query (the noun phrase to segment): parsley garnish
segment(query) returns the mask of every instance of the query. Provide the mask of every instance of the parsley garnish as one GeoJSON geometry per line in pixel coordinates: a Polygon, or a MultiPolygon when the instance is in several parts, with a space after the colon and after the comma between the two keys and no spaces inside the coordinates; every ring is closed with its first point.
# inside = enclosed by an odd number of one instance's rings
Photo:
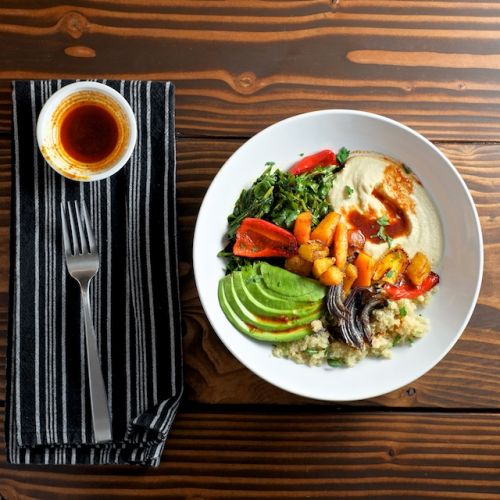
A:
{"type": "Polygon", "coordinates": [[[275,164],[275,162],[271,161],[269,161],[265,163],[265,166],[268,167],[273,167],[275,164]]]}
{"type": "Polygon", "coordinates": [[[392,269],[388,271],[387,271],[385,275],[387,278],[391,278],[393,276],[394,272],[392,269]]]}
{"type": "Polygon", "coordinates": [[[351,186],[347,185],[346,185],[344,189],[344,191],[345,197],[349,199],[354,192],[354,190],[351,186]]]}
{"type": "Polygon", "coordinates": [[[402,305],[399,309],[399,313],[400,317],[405,317],[407,314],[406,308],[403,306],[402,305]]]}
{"type": "Polygon", "coordinates": [[[344,165],[347,160],[350,153],[351,152],[344,147],[341,147],[338,151],[336,157],[337,161],[340,165],[344,165]]]}
{"type": "Polygon", "coordinates": [[[393,347],[400,343],[401,339],[401,335],[398,334],[394,337],[392,345],[393,347]]]}
{"type": "Polygon", "coordinates": [[[306,353],[311,356],[319,353],[320,351],[316,350],[318,349],[309,348],[305,350],[306,353]]]}
{"type": "Polygon", "coordinates": [[[300,157],[302,157],[306,154],[302,152],[302,153],[299,154],[300,157]]]}
{"type": "Polygon", "coordinates": [[[393,239],[388,235],[385,232],[384,226],[380,226],[378,232],[372,237],[377,237],[382,240],[386,242],[387,242],[389,248],[391,248],[391,246],[393,239]]]}
{"type": "Polygon", "coordinates": [[[340,367],[345,366],[346,363],[345,362],[342,358],[328,358],[327,361],[328,365],[332,367],[340,367]]]}
{"type": "Polygon", "coordinates": [[[377,221],[376,221],[379,226],[388,226],[389,224],[389,220],[387,214],[384,214],[384,215],[377,219],[377,221]]]}
{"type": "Polygon", "coordinates": [[[393,240],[390,236],[385,233],[385,227],[389,225],[389,220],[387,214],[384,214],[384,215],[377,219],[376,221],[379,226],[379,228],[378,232],[374,235],[371,237],[377,237],[388,244],[389,248],[391,247],[391,244],[393,240]]]}

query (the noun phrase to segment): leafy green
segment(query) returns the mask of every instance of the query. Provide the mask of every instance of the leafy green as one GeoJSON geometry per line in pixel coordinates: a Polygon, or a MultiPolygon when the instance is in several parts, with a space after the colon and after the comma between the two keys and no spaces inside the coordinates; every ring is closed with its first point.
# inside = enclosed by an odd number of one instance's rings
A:
{"type": "Polygon", "coordinates": [[[341,165],[344,165],[347,160],[350,153],[351,152],[344,147],[341,147],[338,151],[336,155],[337,162],[341,165]]]}
{"type": "Polygon", "coordinates": [[[229,229],[226,236],[230,242],[234,242],[236,231],[245,217],[263,218],[283,228],[290,229],[298,215],[302,212],[307,211],[312,212],[314,227],[330,210],[327,196],[331,188],[337,172],[343,167],[336,166],[322,167],[301,175],[294,175],[274,168],[271,164],[249,189],[243,190],[235,205],[234,211],[228,218],[229,229]]]}
{"type": "Polygon", "coordinates": [[[389,224],[389,220],[387,214],[384,214],[384,215],[377,219],[377,221],[376,221],[379,226],[388,226],[389,224]]]}
{"type": "Polygon", "coordinates": [[[397,345],[401,342],[401,337],[402,339],[401,335],[397,334],[394,338],[392,344],[393,347],[397,345]]]}
{"type": "Polygon", "coordinates": [[[218,256],[226,259],[226,274],[229,274],[235,271],[239,270],[248,265],[253,263],[253,259],[251,259],[234,255],[231,251],[224,249],[218,253],[218,256]]]}
{"type": "Polygon", "coordinates": [[[405,307],[403,306],[402,305],[399,309],[399,313],[400,317],[405,317],[407,315],[407,311],[405,307]]]}
{"type": "Polygon", "coordinates": [[[341,367],[346,365],[345,361],[341,358],[336,358],[332,357],[334,358],[328,358],[327,361],[328,365],[332,367],[341,367]]]}
{"type": "Polygon", "coordinates": [[[354,189],[351,186],[347,185],[346,185],[344,189],[344,193],[346,198],[349,199],[352,195],[354,193],[354,189]]]}
{"type": "Polygon", "coordinates": [[[320,351],[316,349],[310,348],[309,348],[305,350],[306,353],[311,356],[319,353],[320,351]]]}
{"type": "Polygon", "coordinates": [[[377,237],[383,241],[387,242],[387,243],[390,249],[393,240],[390,236],[385,233],[385,227],[389,225],[389,220],[387,214],[385,214],[376,220],[376,221],[379,226],[378,232],[372,237],[377,237]]]}

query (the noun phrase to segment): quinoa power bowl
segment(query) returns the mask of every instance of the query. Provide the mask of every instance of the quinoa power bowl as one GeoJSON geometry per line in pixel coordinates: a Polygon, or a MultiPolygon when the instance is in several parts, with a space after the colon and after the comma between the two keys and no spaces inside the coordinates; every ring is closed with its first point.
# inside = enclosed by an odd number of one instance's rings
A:
{"type": "Polygon", "coordinates": [[[272,344],[272,355],[310,366],[350,367],[367,357],[390,358],[394,347],[415,342],[427,333],[429,326],[424,307],[431,301],[439,280],[437,270],[442,256],[443,236],[439,215],[427,193],[414,173],[402,163],[378,153],[362,151],[350,152],[343,148],[336,152],[325,150],[301,158],[285,172],[271,162],[251,187],[242,192],[229,216],[225,248],[218,254],[226,260],[226,275],[219,281],[218,298],[225,315],[236,329],[256,340],[272,344]]]}

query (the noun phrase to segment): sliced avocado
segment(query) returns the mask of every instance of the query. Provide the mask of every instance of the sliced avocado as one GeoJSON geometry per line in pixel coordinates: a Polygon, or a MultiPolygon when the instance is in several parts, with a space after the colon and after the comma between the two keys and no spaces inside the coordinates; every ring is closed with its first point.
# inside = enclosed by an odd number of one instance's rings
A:
{"type": "Polygon", "coordinates": [[[246,309],[259,316],[280,317],[286,317],[292,320],[310,316],[316,319],[317,314],[321,312],[323,307],[322,301],[314,302],[296,302],[289,298],[285,300],[281,298],[276,294],[273,298],[266,298],[266,289],[263,281],[253,281],[249,280],[245,281],[243,272],[237,271],[232,273],[233,285],[236,293],[246,309]],[[258,299],[264,297],[263,301],[258,299]]]}
{"type": "Polygon", "coordinates": [[[309,324],[312,320],[317,319],[321,316],[321,310],[302,318],[292,317],[288,317],[284,315],[270,317],[258,315],[247,309],[237,292],[234,285],[233,274],[223,278],[224,294],[229,305],[244,322],[260,329],[272,332],[282,331],[299,326],[309,324]]]}
{"type": "Polygon", "coordinates": [[[305,325],[278,332],[271,332],[260,329],[252,325],[246,324],[231,307],[225,296],[224,289],[224,282],[225,278],[220,280],[218,288],[218,296],[220,305],[231,324],[239,331],[257,340],[275,343],[282,342],[290,342],[302,338],[311,333],[310,325],[305,325]]]}
{"type": "Polygon", "coordinates": [[[265,262],[259,262],[254,266],[263,279],[266,286],[270,289],[285,296],[292,297],[296,300],[313,302],[321,300],[325,297],[327,291],[326,287],[314,280],[297,275],[279,267],[271,265],[265,262]]]}
{"type": "Polygon", "coordinates": [[[219,281],[218,290],[218,297],[220,305],[227,318],[234,327],[238,330],[243,333],[248,334],[249,328],[245,323],[234,311],[229,304],[226,298],[224,291],[224,283],[225,277],[219,281]]]}

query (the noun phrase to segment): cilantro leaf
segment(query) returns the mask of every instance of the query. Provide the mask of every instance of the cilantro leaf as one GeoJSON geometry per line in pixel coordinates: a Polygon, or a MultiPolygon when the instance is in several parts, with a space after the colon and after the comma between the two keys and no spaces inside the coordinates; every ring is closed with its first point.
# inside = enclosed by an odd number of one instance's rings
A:
{"type": "Polygon", "coordinates": [[[405,317],[407,315],[407,311],[405,307],[403,306],[402,305],[399,309],[399,313],[400,317],[405,317]]]}
{"type": "Polygon", "coordinates": [[[377,219],[377,221],[376,221],[379,226],[388,226],[389,224],[389,220],[387,214],[384,214],[384,215],[377,219]]]}
{"type": "Polygon", "coordinates": [[[378,232],[374,235],[371,236],[373,237],[377,237],[381,240],[386,242],[387,243],[389,248],[391,248],[391,245],[393,240],[390,236],[385,233],[385,229],[384,226],[380,226],[378,232]]]}
{"type": "Polygon", "coordinates": [[[349,199],[352,195],[354,193],[354,189],[351,186],[347,185],[346,185],[344,189],[344,194],[347,199],[349,199]]]}

